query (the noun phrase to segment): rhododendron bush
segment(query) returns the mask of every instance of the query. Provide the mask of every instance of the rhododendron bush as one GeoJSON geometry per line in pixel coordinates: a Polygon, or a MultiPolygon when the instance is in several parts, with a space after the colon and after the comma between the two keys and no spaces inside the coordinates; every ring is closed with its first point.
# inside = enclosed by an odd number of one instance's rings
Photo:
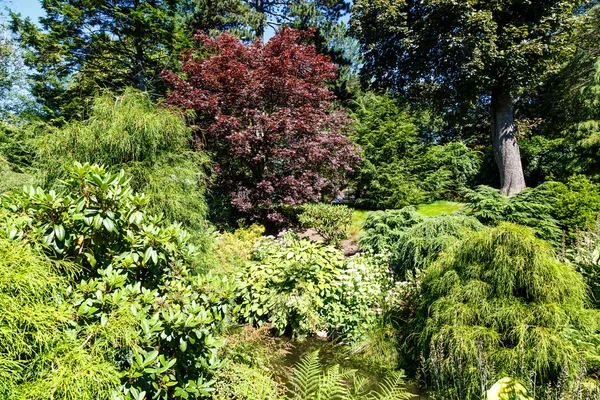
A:
{"type": "Polygon", "coordinates": [[[199,33],[195,38],[202,44],[200,51],[189,50],[183,54],[182,75],[167,71],[163,75],[173,88],[168,98],[169,102],[193,113],[192,122],[195,129],[195,144],[211,153],[216,165],[215,189],[226,196],[235,210],[250,218],[280,222],[285,220],[280,208],[333,198],[343,187],[346,179],[360,159],[356,146],[343,134],[348,130],[350,120],[345,113],[333,106],[334,95],[326,88],[326,82],[336,76],[336,67],[327,56],[317,54],[315,47],[307,42],[313,33],[284,28],[266,44],[256,41],[248,45],[227,33],[214,38],[199,33]]]}

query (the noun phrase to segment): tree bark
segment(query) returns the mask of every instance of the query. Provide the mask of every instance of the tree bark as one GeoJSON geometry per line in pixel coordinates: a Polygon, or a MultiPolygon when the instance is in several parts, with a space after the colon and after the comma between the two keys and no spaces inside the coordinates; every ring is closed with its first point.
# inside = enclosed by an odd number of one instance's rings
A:
{"type": "Polygon", "coordinates": [[[501,193],[506,196],[512,196],[522,191],[526,187],[521,160],[519,147],[515,135],[515,131],[512,99],[508,90],[500,88],[492,90],[491,108],[492,118],[492,141],[494,156],[500,172],[501,188],[501,193]]]}
{"type": "MultiPolygon", "coordinates": [[[[135,72],[136,78],[138,85],[138,89],[142,92],[147,92],[147,82],[144,69],[145,63],[145,57],[143,45],[142,40],[143,35],[141,23],[137,16],[134,25],[134,32],[135,54],[135,72]]],[[[133,3],[136,10],[137,10],[141,3],[137,0],[133,3]]]]}

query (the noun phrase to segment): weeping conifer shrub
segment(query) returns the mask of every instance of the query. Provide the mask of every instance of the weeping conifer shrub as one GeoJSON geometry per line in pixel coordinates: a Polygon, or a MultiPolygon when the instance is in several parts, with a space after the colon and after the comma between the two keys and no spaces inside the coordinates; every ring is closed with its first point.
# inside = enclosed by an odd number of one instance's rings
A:
{"type": "Polygon", "coordinates": [[[527,382],[528,390],[539,393],[544,384],[552,383],[555,387],[560,378],[563,385],[571,385],[579,371],[586,370],[591,376],[598,371],[598,353],[594,344],[598,339],[598,312],[587,308],[587,288],[581,276],[570,266],[559,262],[549,244],[535,237],[531,229],[508,223],[502,223],[496,227],[468,234],[427,269],[422,283],[421,304],[406,333],[408,338],[404,346],[409,360],[416,363],[422,358],[426,381],[449,399],[482,398],[485,390],[496,380],[508,376],[527,382]]]}
{"type": "Polygon", "coordinates": [[[70,263],[52,261],[25,243],[8,240],[0,233],[0,398],[8,400],[17,399],[108,399],[120,386],[118,371],[113,364],[105,360],[99,344],[95,341],[87,341],[75,333],[70,322],[76,311],[64,301],[68,279],[64,276],[77,272],[78,268],[70,263]]]}
{"type": "Polygon", "coordinates": [[[465,197],[468,203],[467,212],[485,224],[498,224],[502,222],[510,222],[530,227],[538,236],[556,246],[560,244],[562,236],[562,232],[559,226],[559,222],[553,217],[553,205],[556,201],[556,196],[552,188],[547,185],[541,185],[535,188],[525,190],[511,197],[501,195],[499,190],[485,185],[481,185],[472,190],[465,190],[465,197]]]}
{"type": "Polygon", "coordinates": [[[483,226],[477,219],[460,214],[443,214],[435,217],[429,217],[407,229],[400,234],[392,248],[391,263],[397,273],[401,276],[405,276],[410,272],[414,274],[425,269],[428,265],[436,259],[440,253],[448,248],[470,232],[483,230],[483,226]]]}
{"type": "Polygon", "coordinates": [[[426,217],[417,213],[415,207],[409,206],[400,210],[382,211],[370,213],[365,222],[359,243],[362,250],[367,252],[386,255],[389,260],[390,265],[402,280],[408,278],[409,273],[415,274],[425,268],[436,259],[439,254],[465,235],[472,231],[482,230],[483,226],[477,219],[460,213],[447,214],[431,217],[426,217]]]}
{"type": "Polygon", "coordinates": [[[65,176],[66,167],[76,162],[102,165],[114,172],[123,169],[132,178],[131,183],[133,190],[145,193],[149,200],[148,209],[152,214],[162,214],[171,222],[179,222],[192,231],[203,230],[205,221],[206,207],[204,197],[207,179],[208,159],[201,153],[193,150],[191,139],[191,132],[181,115],[167,107],[154,104],[148,96],[134,89],[127,89],[122,95],[116,96],[110,93],[104,93],[93,100],[89,118],[83,121],[76,121],[39,137],[36,142],[39,149],[38,166],[44,175],[42,179],[46,188],[56,188],[65,176]]]}
{"type": "Polygon", "coordinates": [[[412,206],[408,206],[398,210],[391,210],[369,212],[363,226],[363,231],[359,238],[359,245],[361,250],[377,254],[386,254],[390,252],[392,247],[399,237],[403,234],[404,230],[424,220],[423,216],[417,213],[416,208],[412,206]]]}

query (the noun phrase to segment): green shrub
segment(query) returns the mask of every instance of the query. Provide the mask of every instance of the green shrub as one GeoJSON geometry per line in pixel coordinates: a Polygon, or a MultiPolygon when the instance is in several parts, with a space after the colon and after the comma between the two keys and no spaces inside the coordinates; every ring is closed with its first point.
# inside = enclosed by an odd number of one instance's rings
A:
{"type": "Polygon", "coordinates": [[[59,129],[53,129],[35,139],[35,143],[39,150],[37,166],[43,173],[44,187],[50,189],[59,189],[61,181],[65,176],[65,168],[75,162],[100,164],[113,172],[123,169],[131,178],[131,186],[134,191],[145,193],[148,200],[148,211],[154,214],[163,214],[169,222],[179,222],[196,233],[204,230],[206,209],[204,197],[207,180],[207,159],[202,153],[194,151],[191,145],[191,133],[183,118],[171,109],[156,106],[148,96],[134,89],[127,89],[123,94],[117,97],[109,93],[94,97],[89,118],[83,121],[74,121],[59,129]]]}
{"type": "Polygon", "coordinates": [[[462,215],[442,214],[435,217],[429,217],[405,230],[399,236],[391,248],[390,257],[390,262],[396,273],[405,279],[410,271],[413,275],[424,270],[437,258],[439,254],[448,249],[460,239],[470,232],[482,230],[483,226],[477,219],[462,215]]]}
{"type": "Polygon", "coordinates": [[[270,335],[270,325],[266,324],[259,328],[246,325],[240,329],[230,332],[224,337],[225,343],[222,349],[222,356],[228,360],[227,365],[215,375],[216,385],[212,398],[217,400],[244,399],[268,400],[281,398],[285,389],[279,377],[288,372],[286,368],[282,368],[292,346],[290,342],[283,341],[270,335]]]}
{"type": "Polygon", "coordinates": [[[566,184],[555,182],[548,182],[543,185],[554,192],[554,200],[552,203],[552,214],[558,221],[561,227],[567,234],[569,239],[575,239],[577,231],[585,230],[589,227],[593,228],[600,213],[600,184],[593,183],[586,177],[582,175],[574,175],[567,180],[566,184]]]}
{"type": "Polygon", "coordinates": [[[392,248],[400,235],[408,228],[424,220],[424,216],[417,213],[415,207],[409,206],[399,210],[391,210],[370,212],[367,217],[363,225],[363,231],[359,238],[359,245],[361,250],[377,254],[382,254],[386,255],[390,253],[392,248]]]}
{"type": "Polygon", "coordinates": [[[25,128],[21,128],[0,122],[0,178],[0,193],[2,193],[28,185],[35,183],[36,179],[31,165],[35,151],[32,148],[28,140],[28,132],[25,128]]]}
{"type": "Polygon", "coordinates": [[[595,225],[594,229],[588,228],[587,230],[577,232],[575,239],[572,245],[563,249],[562,258],[569,262],[573,263],[582,274],[591,290],[592,300],[598,309],[600,302],[600,216],[595,225]]]}
{"type": "Polygon", "coordinates": [[[417,121],[398,100],[388,94],[380,95],[367,91],[355,103],[351,115],[355,122],[352,138],[362,149],[364,158],[355,176],[356,200],[358,206],[371,209],[400,208],[410,205],[442,199],[455,199],[462,189],[471,185],[480,168],[480,154],[457,142],[440,145],[425,144],[421,143],[417,121]]]}
{"type": "Polygon", "coordinates": [[[415,161],[414,169],[419,173],[421,187],[427,195],[422,202],[430,202],[441,199],[452,200],[456,198],[463,190],[473,184],[481,166],[480,154],[468,148],[465,144],[457,142],[452,142],[444,145],[439,145],[429,146],[423,156],[415,161]]]}
{"type": "MultiPolygon", "coordinates": [[[[62,194],[30,188],[3,198],[3,207],[8,213],[4,227],[12,240],[27,239],[37,243],[51,258],[73,260],[82,270],[72,281],[65,301],[74,308],[70,329],[55,333],[60,336],[81,335],[84,344],[73,351],[93,344],[105,363],[111,364],[118,372],[115,376],[121,380],[121,391],[126,399],[143,399],[146,395],[156,399],[184,398],[208,394],[211,386],[210,376],[223,365],[217,354],[220,342],[216,335],[227,316],[228,306],[234,292],[234,286],[225,278],[192,276],[189,271],[195,252],[188,233],[176,225],[167,225],[160,218],[146,214],[144,195],[134,195],[124,173],[112,174],[97,166],[76,164],[70,171],[65,183],[68,189],[62,194]]],[[[55,375],[69,372],[58,369],[49,374],[45,381],[50,382],[59,378],[55,375]]]]}
{"type": "Polygon", "coordinates": [[[359,336],[376,315],[377,309],[382,307],[382,302],[387,289],[393,282],[385,264],[381,259],[365,256],[357,256],[345,260],[342,252],[334,248],[304,240],[299,240],[289,234],[278,240],[264,239],[255,251],[255,260],[237,277],[241,282],[241,293],[238,299],[238,318],[253,324],[271,323],[279,335],[285,332],[298,336],[312,335],[318,329],[351,337],[359,336]]]}
{"type": "Polygon", "coordinates": [[[318,352],[313,352],[303,357],[296,366],[290,383],[291,387],[285,400],[327,399],[344,400],[366,399],[375,400],[400,400],[412,398],[405,388],[404,375],[402,371],[389,374],[384,380],[378,383],[376,389],[372,389],[372,381],[360,375],[354,370],[346,370],[337,365],[325,368],[321,365],[318,352]]]}
{"type": "Polygon", "coordinates": [[[215,391],[212,395],[212,400],[276,400],[282,398],[282,388],[273,377],[273,373],[270,371],[250,366],[245,364],[229,363],[220,371],[216,377],[215,391]]]}
{"type": "Polygon", "coordinates": [[[417,213],[414,207],[407,207],[401,210],[371,212],[367,218],[359,243],[362,250],[371,253],[384,255],[388,260],[391,267],[402,279],[408,278],[409,273],[414,274],[424,269],[437,258],[439,254],[469,232],[482,229],[483,225],[474,218],[465,216],[461,214],[443,214],[433,217],[426,217],[417,213]]]}
{"type": "Polygon", "coordinates": [[[586,287],[581,276],[570,266],[557,261],[555,254],[548,244],[536,238],[529,228],[502,222],[498,227],[471,233],[441,256],[426,272],[422,285],[422,303],[406,334],[419,340],[408,340],[403,347],[412,362],[417,363],[422,354],[427,360],[424,366],[428,382],[449,399],[477,398],[495,380],[504,376],[513,376],[527,383],[530,376],[535,376],[538,392],[545,383],[572,385],[579,371],[585,367],[590,375],[597,373],[599,357],[596,345],[598,338],[598,311],[586,309],[587,300],[586,287]]]}
{"type": "Polygon", "coordinates": [[[510,222],[530,227],[541,238],[555,245],[560,243],[562,235],[559,223],[552,215],[555,198],[555,192],[549,187],[543,185],[537,188],[525,190],[512,197],[502,196],[499,190],[486,186],[479,186],[473,190],[467,190],[465,195],[467,202],[467,212],[485,224],[497,224],[501,222],[510,222]]]}
{"type": "Polygon", "coordinates": [[[72,317],[77,312],[70,304],[65,303],[67,280],[64,276],[78,272],[79,268],[71,264],[53,262],[24,243],[7,240],[0,232],[0,398],[8,400],[29,398],[44,399],[109,399],[119,386],[118,371],[116,366],[106,360],[102,354],[102,345],[96,341],[85,341],[85,336],[73,332],[72,317]]]}
{"type": "Polygon", "coordinates": [[[217,237],[214,245],[213,252],[216,259],[217,265],[214,271],[221,273],[236,273],[243,269],[248,261],[252,258],[254,247],[264,233],[265,229],[262,225],[254,224],[247,228],[240,228],[233,232],[224,232],[217,237]]]}
{"type": "Polygon", "coordinates": [[[316,204],[307,204],[301,207],[301,212],[298,217],[300,223],[306,228],[314,228],[327,244],[332,244],[336,245],[348,237],[348,232],[352,219],[352,210],[344,205],[316,204]]]}

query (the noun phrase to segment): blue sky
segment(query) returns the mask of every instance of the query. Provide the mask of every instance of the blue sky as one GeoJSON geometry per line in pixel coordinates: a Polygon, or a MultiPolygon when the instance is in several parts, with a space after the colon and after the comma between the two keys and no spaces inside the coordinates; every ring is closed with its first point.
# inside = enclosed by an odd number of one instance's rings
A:
{"type": "Polygon", "coordinates": [[[29,17],[35,22],[37,22],[39,17],[43,15],[43,12],[41,7],[40,0],[4,0],[8,8],[20,14],[25,17],[29,17]]]}

